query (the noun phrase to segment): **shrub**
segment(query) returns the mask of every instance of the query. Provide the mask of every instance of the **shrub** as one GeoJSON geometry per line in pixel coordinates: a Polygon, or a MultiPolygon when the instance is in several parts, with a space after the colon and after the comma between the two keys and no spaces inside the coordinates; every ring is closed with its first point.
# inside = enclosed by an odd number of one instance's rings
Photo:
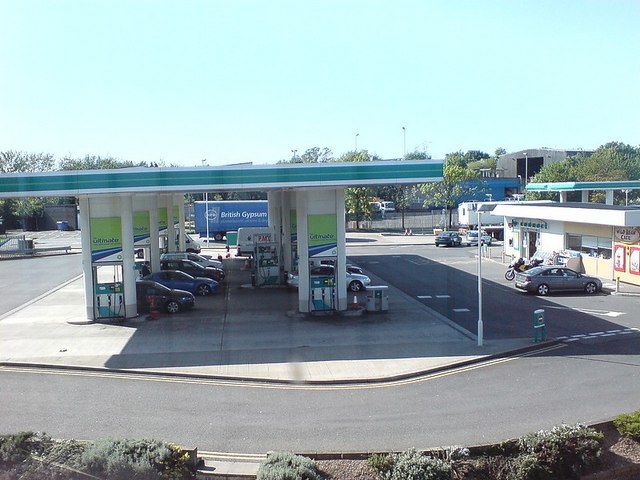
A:
{"type": "Polygon", "coordinates": [[[640,440],[640,410],[627,414],[621,414],[614,418],[613,422],[619,433],[624,436],[630,437],[636,440],[640,440]]]}
{"type": "Polygon", "coordinates": [[[261,463],[256,476],[256,480],[323,480],[316,468],[315,463],[312,459],[287,452],[276,452],[269,455],[267,459],[261,463]]]}
{"type": "Polygon", "coordinates": [[[77,471],[82,471],[81,458],[88,444],[72,440],[65,440],[63,441],[53,441],[42,455],[36,457],[32,456],[32,461],[27,465],[25,464],[20,480],[39,480],[45,478],[49,480],[64,480],[78,477],[77,471]]]}
{"type": "Polygon", "coordinates": [[[48,447],[51,443],[51,439],[44,434],[31,432],[21,432],[16,434],[0,436],[0,466],[4,468],[10,468],[21,465],[26,461],[30,459],[31,454],[42,454],[48,447]]]}
{"type": "Polygon", "coordinates": [[[368,462],[378,478],[383,478],[387,473],[391,471],[394,463],[393,456],[388,454],[382,454],[374,453],[368,457],[368,462]]]}
{"type": "Polygon", "coordinates": [[[179,448],[159,441],[149,440],[112,440],[99,440],[85,451],[82,457],[82,463],[89,473],[115,480],[125,480],[180,479],[193,477],[187,465],[187,459],[179,448]]]}
{"type": "Polygon", "coordinates": [[[509,459],[507,462],[501,478],[512,480],[545,480],[552,478],[552,474],[548,466],[542,464],[536,456],[532,454],[522,454],[509,459]]]}
{"type": "Polygon", "coordinates": [[[385,472],[379,477],[388,480],[451,480],[452,476],[451,466],[442,460],[430,457],[413,449],[401,453],[391,455],[392,458],[391,469],[385,472]]]}
{"type": "MultiPolygon", "coordinates": [[[[519,440],[523,453],[535,456],[540,464],[549,469],[549,475],[545,478],[556,478],[561,479],[576,478],[589,467],[597,464],[602,452],[603,434],[583,425],[563,425],[554,427],[550,430],[544,430],[526,435],[519,440]]],[[[523,463],[528,464],[528,460],[522,460],[523,463]]]]}

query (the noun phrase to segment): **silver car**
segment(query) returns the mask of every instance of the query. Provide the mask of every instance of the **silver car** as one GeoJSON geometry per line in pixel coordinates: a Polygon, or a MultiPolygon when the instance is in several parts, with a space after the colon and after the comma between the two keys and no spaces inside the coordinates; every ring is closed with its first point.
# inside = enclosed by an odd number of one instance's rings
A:
{"type": "MultiPolygon", "coordinates": [[[[355,292],[362,291],[365,287],[370,285],[371,281],[369,277],[361,273],[353,273],[348,270],[354,270],[353,265],[351,268],[347,268],[346,277],[348,290],[355,292]]],[[[321,265],[311,268],[309,273],[311,277],[334,276],[334,265],[321,265]]],[[[287,280],[287,286],[294,288],[298,288],[299,282],[298,274],[289,274],[287,280]]],[[[354,268],[361,271],[358,266],[354,268]]]]}
{"type": "Polygon", "coordinates": [[[590,294],[594,294],[602,290],[602,283],[600,279],[582,274],[568,268],[560,266],[538,266],[530,269],[524,272],[517,273],[515,279],[515,285],[517,288],[543,296],[553,292],[562,291],[580,291],[590,294]]]}
{"type": "MultiPolygon", "coordinates": [[[[467,246],[478,245],[478,231],[467,231],[466,235],[465,242],[467,246]]],[[[483,245],[491,245],[493,240],[492,236],[487,233],[488,232],[483,231],[481,237],[481,241],[483,245]]]]}

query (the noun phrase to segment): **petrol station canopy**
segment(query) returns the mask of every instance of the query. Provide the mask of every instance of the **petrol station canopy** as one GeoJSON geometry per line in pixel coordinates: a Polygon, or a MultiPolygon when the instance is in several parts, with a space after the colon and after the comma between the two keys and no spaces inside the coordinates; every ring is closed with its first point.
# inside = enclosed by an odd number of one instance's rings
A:
{"type": "Polygon", "coordinates": [[[315,188],[335,188],[374,185],[391,185],[414,184],[442,181],[444,163],[440,160],[402,161],[388,161],[336,163],[257,165],[247,164],[223,166],[185,167],[142,167],[102,170],[61,171],[42,173],[13,173],[0,175],[0,198],[39,196],[75,196],[122,193],[182,193],[198,191],[260,191],[315,188]]]}

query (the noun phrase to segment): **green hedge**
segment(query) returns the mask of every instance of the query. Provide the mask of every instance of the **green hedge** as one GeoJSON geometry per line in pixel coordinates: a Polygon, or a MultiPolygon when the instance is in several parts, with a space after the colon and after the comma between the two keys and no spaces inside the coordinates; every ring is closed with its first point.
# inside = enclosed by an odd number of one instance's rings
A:
{"type": "Polygon", "coordinates": [[[268,455],[267,459],[260,465],[256,476],[256,480],[323,480],[316,468],[315,462],[311,459],[288,452],[276,452],[268,455]]]}
{"type": "Polygon", "coordinates": [[[619,433],[624,436],[630,437],[636,440],[640,440],[640,410],[627,414],[622,414],[614,418],[613,422],[619,433]]]}
{"type": "Polygon", "coordinates": [[[379,480],[446,480],[460,476],[459,472],[474,471],[474,478],[491,478],[495,480],[561,480],[576,478],[598,463],[602,452],[603,434],[577,423],[576,425],[562,425],[523,436],[517,440],[502,444],[497,448],[493,448],[472,460],[468,459],[465,449],[444,450],[439,456],[443,459],[434,458],[414,450],[409,450],[400,454],[375,454],[368,459],[379,480]]]}
{"type": "Polygon", "coordinates": [[[189,467],[188,458],[177,446],[154,440],[99,440],[94,443],[73,441],[56,441],[42,433],[22,432],[17,434],[0,436],[0,478],[28,480],[42,479],[59,480],[86,478],[86,474],[110,480],[183,480],[195,478],[195,472],[189,467]]]}

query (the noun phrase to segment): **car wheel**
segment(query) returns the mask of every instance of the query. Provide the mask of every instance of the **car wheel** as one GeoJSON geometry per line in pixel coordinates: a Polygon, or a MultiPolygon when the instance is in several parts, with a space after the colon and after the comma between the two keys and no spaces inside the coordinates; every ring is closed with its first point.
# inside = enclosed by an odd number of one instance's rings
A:
{"type": "Polygon", "coordinates": [[[542,296],[546,296],[549,292],[549,288],[548,285],[544,284],[540,284],[537,288],[537,291],[538,295],[542,296]]]}
{"type": "Polygon", "coordinates": [[[199,296],[206,296],[210,294],[211,290],[209,286],[204,284],[202,284],[198,286],[196,290],[196,294],[199,296]]]}
{"type": "Polygon", "coordinates": [[[214,239],[217,241],[221,241],[223,239],[223,235],[221,233],[217,233],[214,235],[214,239]]]}
{"type": "Polygon", "coordinates": [[[180,305],[177,301],[173,300],[169,300],[166,304],[165,307],[166,311],[171,314],[178,313],[180,310],[180,305]]]}
{"type": "Polygon", "coordinates": [[[349,290],[353,292],[357,292],[362,290],[363,288],[363,286],[359,281],[355,280],[349,284],[349,290]]]}
{"type": "Polygon", "coordinates": [[[598,290],[597,286],[595,282],[588,282],[585,286],[585,292],[588,294],[595,294],[598,290]]]}

